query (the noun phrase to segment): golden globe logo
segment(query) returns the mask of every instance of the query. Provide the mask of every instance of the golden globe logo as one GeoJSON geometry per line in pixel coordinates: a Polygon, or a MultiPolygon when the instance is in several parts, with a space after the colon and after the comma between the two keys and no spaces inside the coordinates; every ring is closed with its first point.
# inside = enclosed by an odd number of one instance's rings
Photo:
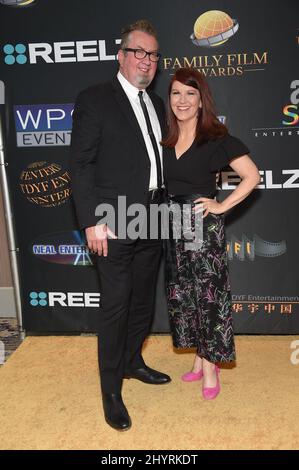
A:
{"type": "Polygon", "coordinates": [[[198,17],[194,25],[194,33],[190,37],[193,43],[198,46],[215,47],[224,43],[237,32],[239,25],[237,21],[232,19],[227,13],[217,10],[212,10],[204,13],[198,17]]]}
{"type": "Polygon", "coordinates": [[[44,207],[55,207],[64,203],[68,200],[71,193],[70,184],[70,177],[67,171],[63,169],[61,165],[56,163],[48,163],[44,161],[31,163],[21,174],[20,179],[20,187],[23,194],[31,203],[44,207]]]}

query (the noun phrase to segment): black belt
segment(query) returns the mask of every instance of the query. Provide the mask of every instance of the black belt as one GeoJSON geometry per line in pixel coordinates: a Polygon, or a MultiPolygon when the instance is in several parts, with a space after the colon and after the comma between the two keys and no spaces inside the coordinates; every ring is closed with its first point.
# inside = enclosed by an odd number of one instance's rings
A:
{"type": "Polygon", "coordinates": [[[181,204],[190,204],[194,203],[195,200],[200,198],[201,197],[212,199],[214,198],[216,193],[214,191],[213,193],[207,194],[195,194],[175,195],[169,195],[168,198],[170,201],[175,202],[181,204]]]}

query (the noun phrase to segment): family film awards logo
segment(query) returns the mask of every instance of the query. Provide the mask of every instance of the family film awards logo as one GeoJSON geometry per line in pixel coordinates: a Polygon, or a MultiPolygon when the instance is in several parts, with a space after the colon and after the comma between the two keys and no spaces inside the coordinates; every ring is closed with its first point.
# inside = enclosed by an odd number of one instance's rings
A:
{"type": "Polygon", "coordinates": [[[194,32],[190,37],[193,43],[198,46],[213,47],[221,45],[236,33],[239,28],[239,25],[236,19],[232,19],[227,13],[217,10],[212,10],[204,13],[198,17],[194,25],[194,32]]]}
{"type": "Polygon", "coordinates": [[[175,70],[184,67],[191,68],[195,68],[206,77],[219,77],[242,76],[248,72],[257,72],[264,71],[269,62],[268,55],[268,51],[247,51],[236,53],[225,52],[223,48],[239,29],[239,23],[237,19],[233,19],[230,15],[225,12],[217,10],[211,10],[203,13],[197,17],[193,26],[193,32],[189,37],[194,45],[197,49],[192,57],[184,52],[181,57],[164,57],[162,62],[164,70],[168,70],[172,76],[175,70]],[[211,51],[211,53],[205,52],[204,55],[198,55],[198,50],[211,51]]]}

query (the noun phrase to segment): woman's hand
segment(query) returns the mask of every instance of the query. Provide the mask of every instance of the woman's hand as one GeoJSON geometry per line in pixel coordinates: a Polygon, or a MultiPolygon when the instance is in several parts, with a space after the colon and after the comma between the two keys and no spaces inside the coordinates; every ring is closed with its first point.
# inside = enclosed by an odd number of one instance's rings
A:
{"type": "Polygon", "coordinates": [[[207,216],[209,213],[216,214],[222,214],[224,211],[222,204],[217,201],[216,199],[211,199],[202,197],[200,198],[195,200],[196,205],[193,211],[197,213],[202,211],[203,213],[203,218],[207,216]]]}

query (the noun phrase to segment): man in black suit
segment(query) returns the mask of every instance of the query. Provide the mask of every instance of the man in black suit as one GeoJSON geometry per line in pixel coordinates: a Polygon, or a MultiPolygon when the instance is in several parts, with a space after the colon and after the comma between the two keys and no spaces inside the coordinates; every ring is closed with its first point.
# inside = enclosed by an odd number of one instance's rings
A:
{"type": "Polygon", "coordinates": [[[137,379],[150,384],[164,384],[171,380],[169,376],[148,367],[141,356],[142,344],[149,332],[154,307],[155,287],[161,252],[161,240],[141,237],[119,236],[123,228],[113,222],[103,223],[95,213],[96,207],[102,203],[108,204],[115,210],[116,220],[125,213],[119,213],[118,196],[126,197],[127,206],[138,203],[145,207],[148,215],[151,204],[159,204],[163,198],[162,150],[160,144],[165,118],[163,101],[152,92],[145,91],[154,78],[159,58],[157,35],[151,24],[145,20],[140,20],[124,29],[118,57],[120,67],[117,76],[111,82],[95,85],[80,93],[77,99],[73,115],[73,125],[71,149],[71,171],[73,195],[80,228],[85,230],[89,248],[98,254],[97,265],[100,280],[101,308],[99,316],[98,349],[103,405],[106,422],[115,429],[121,430],[130,429],[131,420],[121,397],[122,377],[137,379]]]}

